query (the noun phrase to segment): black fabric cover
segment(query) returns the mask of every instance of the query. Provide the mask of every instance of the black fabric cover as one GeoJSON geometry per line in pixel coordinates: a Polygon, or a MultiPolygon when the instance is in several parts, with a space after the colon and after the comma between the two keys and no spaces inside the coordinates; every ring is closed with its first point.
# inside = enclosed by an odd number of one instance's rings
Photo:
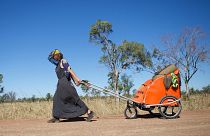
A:
{"type": "Polygon", "coordinates": [[[169,65],[155,74],[152,79],[153,80],[154,80],[162,76],[172,73],[176,70],[178,69],[174,64],[170,64],[172,65],[169,65]]]}
{"type": "Polygon", "coordinates": [[[57,118],[61,118],[66,119],[72,118],[80,116],[84,114],[88,111],[88,107],[86,105],[79,97],[76,90],[71,81],[68,81],[65,74],[64,70],[60,67],[60,62],[59,64],[56,68],[56,73],[58,78],[58,82],[56,91],[53,98],[53,117],[57,118]]]}
{"type": "Polygon", "coordinates": [[[164,85],[167,91],[170,87],[172,82],[172,77],[170,76],[165,76],[164,79],[164,85]]]}

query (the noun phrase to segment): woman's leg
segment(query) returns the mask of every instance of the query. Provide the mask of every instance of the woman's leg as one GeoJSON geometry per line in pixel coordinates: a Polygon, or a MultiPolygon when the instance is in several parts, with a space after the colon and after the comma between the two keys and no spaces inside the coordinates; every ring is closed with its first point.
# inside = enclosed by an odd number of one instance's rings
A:
{"type": "Polygon", "coordinates": [[[88,113],[89,109],[85,103],[80,99],[78,99],[76,103],[82,110],[83,108],[84,113],[88,113]]]}
{"type": "Polygon", "coordinates": [[[85,103],[80,99],[79,100],[77,103],[77,105],[78,105],[83,109],[85,109],[85,113],[88,115],[87,120],[87,122],[91,122],[91,120],[94,116],[94,112],[90,110],[89,109],[85,103]]]}

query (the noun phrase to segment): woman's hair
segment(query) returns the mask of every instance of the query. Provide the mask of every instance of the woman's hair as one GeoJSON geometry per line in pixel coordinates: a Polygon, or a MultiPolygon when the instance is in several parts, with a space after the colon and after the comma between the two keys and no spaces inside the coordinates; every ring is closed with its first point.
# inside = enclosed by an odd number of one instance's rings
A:
{"type": "Polygon", "coordinates": [[[63,59],[63,54],[58,50],[56,49],[54,50],[49,54],[48,59],[52,64],[57,65],[58,65],[59,61],[63,59]],[[55,60],[54,57],[54,55],[59,55],[59,60],[55,60]]]}
{"type": "Polygon", "coordinates": [[[60,53],[60,59],[63,59],[63,55],[64,54],[60,53]]]}

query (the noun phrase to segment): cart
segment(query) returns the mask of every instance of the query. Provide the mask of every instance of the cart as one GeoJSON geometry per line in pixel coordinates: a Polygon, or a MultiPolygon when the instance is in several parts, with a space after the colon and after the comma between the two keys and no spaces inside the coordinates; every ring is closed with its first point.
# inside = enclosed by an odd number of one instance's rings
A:
{"type": "Polygon", "coordinates": [[[158,109],[159,112],[162,117],[167,119],[171,119],[179,117],[180,114],[182,109],[181,100],[181,93],[180,89],[181,85],[181,81],[180,77],[179,70],[176,66],[172,64],[163,69],[159,72],[158,72],[152,77],[153,78],[148,80],[140,86],[133,98],[130,98],[117,94],[111,90],[103,88],[93,84],[86,81],[82,81],[81,83],[86,84],[88,83],[90,88],[92,88],[99,91],[119,98],[123,100],[127,101],[127,105],[125,109],[124,114],[127,119],[133,119],[137,118],[137,108],[144,111],[148,111],[150,114],[154,114],[153,112],[155,108],[159,108],[158,109]]]}

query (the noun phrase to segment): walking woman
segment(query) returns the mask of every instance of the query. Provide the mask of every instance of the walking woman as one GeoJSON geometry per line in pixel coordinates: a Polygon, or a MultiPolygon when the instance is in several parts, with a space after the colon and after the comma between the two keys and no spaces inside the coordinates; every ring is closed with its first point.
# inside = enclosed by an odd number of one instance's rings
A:
{"type": "Polygon", "coordinates": [[[90,122],[94,115],[95,114],[91,111],[89,109],[84,102],[80,99],[76,90],[72,83],[72,79],[76,86],[80,86],[81,81],[76,75],[68,63],[64,58],[63,60],[63,55],[59,50],[55,49],[50,54],[48,58],[49,61],[55,65],[56,65],[56,69],[55,69],[58,80],[57,87],[56,91],[53,98],[53,108],[52,115],[53,113],[53,118],[48,121],[48,123],[56,123],[60,121],[59,119],[68,119],[78,117],[82,115],[87,114],[87,121],[90,122]]]}

